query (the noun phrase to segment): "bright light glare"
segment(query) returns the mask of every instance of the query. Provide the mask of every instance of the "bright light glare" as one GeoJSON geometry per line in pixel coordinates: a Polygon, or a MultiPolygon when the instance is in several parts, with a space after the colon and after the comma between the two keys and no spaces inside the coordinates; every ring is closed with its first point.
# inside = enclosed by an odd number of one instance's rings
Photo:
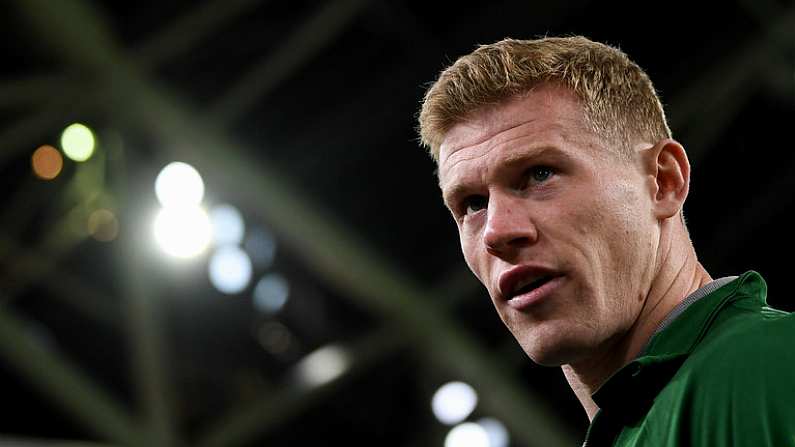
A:
{"type": "Polygon", "coordinates": [[[444,443],[444,447],[490,447],[490,441],[487,433],[483,427],[475,423],[467,422],[456,426],[452,428],[446,437],[444,443]]]}
{"type": "Polygon", "coordinates": [[[209,217],[203,209],[197,206],[162,208],[157,215],[154,222],[154,233],[156,241],[165,252],[178,258],[190,258],[201,254],[207,247],[211,240],[211,227],[209,217]]]}
{"type": "Polygon", "coordinates": [[[210,260],[208,268],[210,281],[216,289],[225,294],[235,294],[240,292],[246,288],[251,280],[252,272],[252,264],[247,254],[241,249],[235,246],[222,246],[215,252],[210,260]]]}
{"type": "Polygon", "coordinates": [[[433,412],[439,421],[448,425],[452,425],[461,422],[469,416],[476,406],[478,398],[474,389],[468,384],[461,382],[449,382],[438,389],[432,399],[432,408],[433,412]]]}
{"type": "Polygon", "coordinates": [[[499,421],[493,418],[482,418],[476,422],[486,431],[489,439],[489,447],[508,447],[509,441],[509,436],[506,427],[499,421]]]}
{"type": "Polygon", "coordinates": [[[285,304],[289,295],[289,285],[286,279],[281,275],[277,273],[270,273],[263,277],[257,284],[254,290],[254,298],[253,302],[255,307],[262,312],[268,314],[272,314],[278,312],[285,304]]]}
{"type": "Polygon", "coordinates": [[[214,238],[215,245],[239,245],[243,239],[245,227],[241,213],[232,205],[225,204],[214,207],[210,212],[210,216],[213,228],[214,238]]]}
{"type": "Polygon", "coordinates": [[[155,182],[155,190],[157,198],[164,207],[185,206],[197,206],[201,203],[204,193],[204,183],[198,171],[190,165],[182,162],[172,162],[163,168],[158,175],[155,182]]]}
{"type": "Polygon", "coordinates": [[[75,161],[80,162],[88,160],[94,152],[95,144],[95,139],[92,131],[84,125],[79,123],[74,123],[66,128],[63,132],[61,138],[61,145],[66,156],[75,161]]]}
{"type": "Polygon", "coordinates": [[[350,362],[348,354],[345,350],[337,346],[327,346],[319,349],[306,356],[297,366],[297,372],[299,380],[306,385],[311,386],[319,386],[329,382],[337,378],[347,370],[350,362]]]}

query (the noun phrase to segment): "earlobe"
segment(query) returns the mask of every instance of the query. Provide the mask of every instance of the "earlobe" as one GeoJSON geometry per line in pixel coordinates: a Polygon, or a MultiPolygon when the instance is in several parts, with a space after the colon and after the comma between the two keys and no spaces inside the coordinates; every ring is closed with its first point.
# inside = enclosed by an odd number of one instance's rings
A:
{"type": "Polygon", "coordinates": [[[690,168],[689,161],[682,145],[671,139],[666,139],[657,143],[651,150],[651,162],[654,166],[648,166],[651,170],[656,189],[653,198],[653,208],[657,219],[665,219],[677,215],[682,208],[689,192],[690,168]]]}

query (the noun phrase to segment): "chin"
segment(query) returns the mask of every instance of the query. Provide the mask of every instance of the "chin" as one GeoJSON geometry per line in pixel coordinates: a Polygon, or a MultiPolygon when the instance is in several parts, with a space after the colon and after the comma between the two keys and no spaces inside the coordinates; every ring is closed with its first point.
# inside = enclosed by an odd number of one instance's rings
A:
{"type": "Polygon", "coordinates": [[[525,351],[530,359],[535,363],[542,366],[551,367],[556,367],[571,363],[571,359],[572,357],[568,351],[552,349],[537,349],[529,350],[525,347],[525,351]]]}
{"type": "Polygon", "coordinates": [[[557,333],[553,330],[540,333],[542,331],[533,331],[529,334],[524,334],[521,338],[517,337],[518,341],[525,352],[532,361],[540,365],[553,367],[577,362],[577,361],[587,357],[592,348],[586,337],[577,337],[570,331],[562,331],[565,333],[557,333]]]}

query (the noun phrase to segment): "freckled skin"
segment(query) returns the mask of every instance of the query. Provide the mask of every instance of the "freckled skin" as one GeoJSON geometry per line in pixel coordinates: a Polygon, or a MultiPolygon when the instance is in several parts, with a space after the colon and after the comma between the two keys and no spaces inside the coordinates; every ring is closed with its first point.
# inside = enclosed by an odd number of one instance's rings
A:
{"type": "Polygon", "coordinates": [[[597,136],[586,127],[581,106],[574,95],[560,87],[542,86],[527,94],[500,105],[477,112],[470,119],[455,126],[447,133],[440,148],[439,167],[440,188],[457,222],[463,253],[467,264],[488,290],[499,316],[532,360],[543,365],[560,365],[584,361],[610,351],[639,319],[654,273],[660,228],[652,210],[652,199],[648,180],[638,160],[623,161],[597,136]],[[563,273],[564,279],[553,295],[522,311],[512,308],[500,297],[498,282],[501,274],[514,266],[528,263],[539,264],[563,273]],[[448,194],[461,185],[467,187],[464,196],[478,195],[488,199],[485,207],[466,214],[448,194]],[[555,173],[548,179],[525,185],[521,182],[529,168],[539,165],[550,165],[555,173]],[[526,154],[526,159],[515,164],[516,153],[526,154]]]}

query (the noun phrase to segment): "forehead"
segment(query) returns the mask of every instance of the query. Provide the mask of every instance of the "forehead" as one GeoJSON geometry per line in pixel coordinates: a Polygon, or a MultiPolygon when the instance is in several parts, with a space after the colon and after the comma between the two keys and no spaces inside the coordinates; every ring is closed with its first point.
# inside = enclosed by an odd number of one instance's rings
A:
{"type": "Polygon", "coordinates": [[[440,185],[444,186],[445,179],[462,164],[469,162],[500,155],[510,157],[510,150],[516,146],[551,146],[562,148],[566,142],[575,141],[586,143],[592,141],[595,135],[587,126],[583,109],[580,102],[573,92],[565,88],[552,85],[542,85],[527,93],[495,106],[476,111],[467,120],[457,124],[448,131],[440,145],[439,162],[439,175],[440,185]]]}

